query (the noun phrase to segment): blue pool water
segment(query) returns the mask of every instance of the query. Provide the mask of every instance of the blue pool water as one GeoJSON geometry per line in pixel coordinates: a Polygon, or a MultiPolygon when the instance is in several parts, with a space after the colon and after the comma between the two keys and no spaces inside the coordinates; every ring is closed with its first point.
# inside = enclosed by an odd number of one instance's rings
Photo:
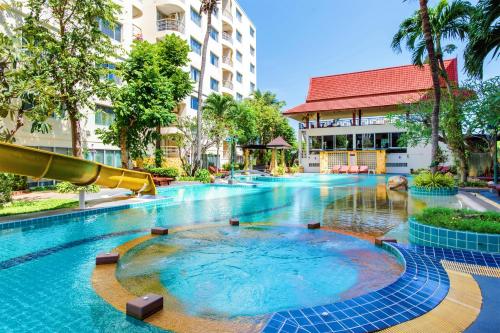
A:
{"type": "Polygon", "coordinates": [[[153,285],[157,276],[169,292],[181,302],[183,310],[192,315],[223,318],[260,315],[282,310],[329,303],[369,292],[383,287],[396,279],[401,272],[401,267],[392,255],[368,242],[353,237],[320,230],[309,230],[302,228],[259,226],[241,226],[237,228],[228,226],[224,227],[198,229],[179,232],[165,238],[155,239],[139,247],[122,259],[117,275],[125,287],[139,277],[143,285],[150,278],[153,285]],[[162,245],[174,247],[178,251],[168,256],[155,255],[154,251],[144,252],[162,245]]]}
{"type": "MultiPolygon", "coordinates": [[[[83,217],[69,218],[49,223],[40,223],[35,226],[0,230],[0,332],[48,332],[69,331],[92,332],[124,332],[157,331],[152,327],[126,317],[106,303],[94,292],[90,283],[96,253],[111,249],[127,241],[148,233],[148,228],[157,225],[171,228],[177,226],[194,226],[212,223],[226,226],[228,218],[235,216],[246,222],[267,222],[277,225],[303,225],[312,220],[319,221],[334,228],[374,235],[395,234],[404,241],[406,237],[406,221],[408,214],[429,205],[441,204],[458,207],[460,203],[453,197],[439,203],[438,199],[412,198],[406,194],[388,193],[385,188],[386,177],[333,175],[309,176],[303,178],[274,182],[269,179],[248,179],[258,187],[249,186],[232,188],[206,185],[160,189],[160,194],[168,199],[159,204],[83,217]]],[[[200,311],[193,308],[185,311],[200,311]]]]}

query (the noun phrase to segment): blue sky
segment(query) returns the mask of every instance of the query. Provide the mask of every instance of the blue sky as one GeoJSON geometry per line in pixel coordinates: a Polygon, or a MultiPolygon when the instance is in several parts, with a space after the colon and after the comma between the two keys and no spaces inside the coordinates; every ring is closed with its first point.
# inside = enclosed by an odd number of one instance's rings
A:
{"type": "MultiPolygon", "coordinates": [[[[394,53],[390,47],[391,40],[401,21],[412,14],[418,7],[418,0],[347,0],[237,0],[253,21],[257,29],[257,44],[258,88],[265,90],[270,90],[277,93],[279,98],[287,102],[287,108],[304,102],[310,77],[408,64],[412,61],[407,51],[400,54],[394,53]]],[[[488,63],[485,68],[485,79],[500,74],[500,61],[488,63]]],[[[463,61],[462,57],[463,47],[460,42],[455,42],[459,47],[454,56],[458,57],[460,70],[459,79],[463,81],[466,77],[462,69],[463,61]]],[[[430,0],[430,4],[434,5],[437,1],[430,0]]]]}

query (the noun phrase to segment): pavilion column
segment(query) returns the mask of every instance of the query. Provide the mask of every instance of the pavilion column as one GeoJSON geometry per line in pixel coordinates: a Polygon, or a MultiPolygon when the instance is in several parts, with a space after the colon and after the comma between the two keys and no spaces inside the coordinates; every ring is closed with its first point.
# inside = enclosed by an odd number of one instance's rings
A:
{"type": "Polygon", "coordinates": [[[358,117],[359,121],[358,123],[361,127],[362,121],[362,111],[360,108],[358,111],[358,117]]]}
{"type": "Polygon", "coordinates": [[[249,150],[248,148],[244,148],[243,150],[244,156],[244,170],[249,170],[249,150]]]}
{"type": "Polygon", "coordinates": [[[302,136],[303,134],[301,130],[299,128],[298,135],[298,153],[299,165],[301,164],[302,156],[302,136]]]}
{"type": "Polygon", "coordinates": [[[354,110],[352,113],[352,125],[355,126],[356,126],[356,114],[354,110]]]}
{"type": "Polygon", "coordinates": [[[287,167],[286,166],[285,159],[285,151],[283,148],[281,151],[281,163],[283,168],[287,167]]]}
{"type": "Polygon", "coordinates": [[[319,111],[316,115],[316,128],[320,128],[320,114],[319,111]]]}
{"type": "Polygon", "coordinates": [[[271,162],[270,169],[270,173],[273,174],[276,169],[277,165],[276,151],[277,151],[274,147],[272,150],[271,162]]]}

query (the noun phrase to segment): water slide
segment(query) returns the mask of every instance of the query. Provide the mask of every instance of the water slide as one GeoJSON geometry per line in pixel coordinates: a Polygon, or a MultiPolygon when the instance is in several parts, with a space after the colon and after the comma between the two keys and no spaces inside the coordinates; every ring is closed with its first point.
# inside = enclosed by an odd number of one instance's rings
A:
{"type": "Polygon", "coordinates": [[[89,185],[93,184],[109,188],[119,188],[128,189],[136,193],[145,194],[156,195],[156,188],[150,174],[136,171],[111,167],[106,165],[77,158],[17,145],[4,143],[0,143],[0,172],[16,174],[31,177],[37,179],[49,179],[61,181],[67,181],[79,186],[89,185]]]}

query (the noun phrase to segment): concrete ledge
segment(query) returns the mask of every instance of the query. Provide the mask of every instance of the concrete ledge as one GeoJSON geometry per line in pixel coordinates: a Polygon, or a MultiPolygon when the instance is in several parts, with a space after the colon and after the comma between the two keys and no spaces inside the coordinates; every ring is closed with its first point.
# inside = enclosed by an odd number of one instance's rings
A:
{"type": "Polygon", "coordinates": [[[375,239],[375,245],[380,246],[385,242],[388,243],[397,243],[397,241],[396,239],[392,239],[379,237],[375,239]]]}
{"type": "Polygon", "coordinates": [[[114,264],[118,262],[120,255],[119,253],[101,253],[96,256],[96,265],[110,264],[114,264]]]}
{"type": "Polygon", "coordinates": [[[163,297],[159,295],[153,294],[147,294],[147,295],[137,298],[131,301],[127,302],[126,307],[126,314],[136,318],[142,320],[163,309],[163,297]]]}

